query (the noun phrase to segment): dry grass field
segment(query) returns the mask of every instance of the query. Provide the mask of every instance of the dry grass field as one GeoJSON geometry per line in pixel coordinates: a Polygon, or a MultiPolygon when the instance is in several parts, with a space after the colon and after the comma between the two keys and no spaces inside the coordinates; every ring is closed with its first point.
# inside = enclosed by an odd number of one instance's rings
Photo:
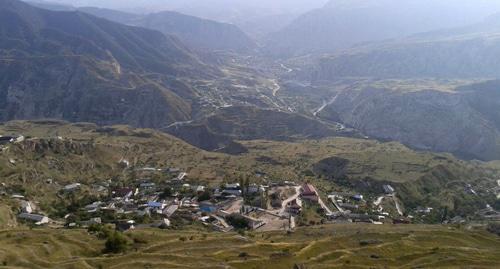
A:
{"type": "Polygon", "coordinates": [[[248,233],[244,236],[234,233],[210,233],[198,230],[181,231],[163,230],[138,230],[125,233],[135,242],[127,253],[114,255],[102,255],[103,242],[84,230],[54,230],[50,229],[16,230],[5,230],[0,232],[0,264],[5,268],[190,268],[239,268],[243,269],[258,268],[292,269],[296,265],[300,268],[498,268],[500,264],[500,237],[481,230],[468,230],[444,226],[390,225],[330,225],[324,226],[302,228],[290,234],[284,232],[248,233]]]}

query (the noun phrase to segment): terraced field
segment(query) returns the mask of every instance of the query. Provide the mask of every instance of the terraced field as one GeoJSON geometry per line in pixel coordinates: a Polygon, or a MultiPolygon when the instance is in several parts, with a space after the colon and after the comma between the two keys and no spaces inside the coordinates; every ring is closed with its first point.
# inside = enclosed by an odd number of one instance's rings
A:
{"type": "Polygon", "coordinates": [[[97,239],[83,230],[6,230],[0,232],[0,267],[11,268],[199,268],[262,268],[291,269],[296,265],[300,268],[471,268],[498,268],[500,264],[500,238],[481,230],[472,231],[445,226],[341,225],[332,225],[298,230],[291,234],[280,232],[248,234],[244,236],[234,233],[221,234],[204,232],[199,230],[183,231],[142,230],[126,233],[135,242],[130,251],[122,255],[102,255],[103,241],[97,239]]]}

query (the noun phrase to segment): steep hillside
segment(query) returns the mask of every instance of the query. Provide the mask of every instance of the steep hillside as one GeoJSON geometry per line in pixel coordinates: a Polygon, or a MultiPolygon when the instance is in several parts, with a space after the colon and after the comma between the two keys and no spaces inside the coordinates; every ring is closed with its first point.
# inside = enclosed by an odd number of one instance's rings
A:
{"type": "Polygon", "coordinates": [[[461,87],[454,91],[442,91],[437,88],[422,86],[419,90],[403,91],[389,85],[365,85],[338,93],[334,101],[321,112],[326,116],[332,113],[338,116],[342,122],[359,130],[370,136],[385,140],[395,140],[418,149],[447,152],[451,152],[466,158],[474,158],[491,160],[500,158],[500,130],[498,122],[498,105],[496,100],[500,87],[497,81],[482,83],[461,87]]]}
{"type": "Polygon", "coordinates": [[[55,118],[76,121],[88,121],[103,124],[115,124],[124,123],[142,127],[160,127],[177,120],[185,120],[190,117],[191,105],[187,97],[180,98],[171,87],[146,77],[156,73],[159,77],[189,80],[213,77],[219,71],[202,63],[195,56],[174,38],[155,31],[122,25],[79,12],[57,12],[36,8],[16,0],[1,0],[0,5],[0,71],[5,75],[0,78],[1,120],[47,118],[55,118]]]}
{"type": "Polygon", "coordinates": [[[403,40],[391,43],[357,48],[337,55],[322,58],[313,72],[312,81],[333,80],[348,77],[396,78],[500,78],[500,63],[490,56],[500,53],[500,40],[498,33],[467,36],[455,36],[438,39],[426,39],[422,38],[403,40]]]}
{"type": "Polygon", "coordinates": [[[236,26],[231,24],[218,22],[211,20],[199,18],[171,11],[165,11],[143,15],[132,14],[112,10],[87,7],[89,8],[79,8],[78,10],[100,17],[125,24],[157,30],[163,33],[177,36],[182,42],[194,49],[216,51],[220,50],[240,52],[249,52],[256,47],[256,44],[243,32],[236,26]]]}
{"type": "Polygon", "coordinates": [[[223,148],[230,144],[234,140],[250,140],[259,139],[281,141],[290,141],[296,139],[314,139],[327,137],[336,135],[337,131],[335,127],[297,114],[282,112],[271,110],[265,110],[253,107],[230,107],[220,109],[212,115],[190,123],[171,126],[166,131],[198,147],[208,150],[215,150],[223,148]]]}
{"type": "Polygon", "coordinates": [[[498,54],[500,50],[500,22],[499,15],[494,15],[482,22],[462,27],[444,29],[418,34],[405,38],[358,46],[321,59],[313,72],[313,81],[333,80],[345,77],[403,78],[420,78],[424,77],[443,78],[500,78],[499,64],[492,55],[498,54]]]}

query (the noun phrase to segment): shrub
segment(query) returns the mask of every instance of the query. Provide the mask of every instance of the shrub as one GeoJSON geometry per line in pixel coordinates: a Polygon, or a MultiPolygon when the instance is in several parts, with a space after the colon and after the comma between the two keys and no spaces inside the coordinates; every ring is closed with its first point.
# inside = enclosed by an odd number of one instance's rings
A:
{"type": "Polygon", "coordinates": [[[114,231],[108,235],[108,237],[105,243],[105,246],[104,253],[121,253],[126,251],[129,245],[129,242],[127,238],[121,233],[114,231]]]}
{"type": "Polygon", "coordinates": [[[211,192],[207,190],[208,191],[205,191],[198,196],[198,201],[201,201],[199,202],[210,200],[212,197],[211,192]]]}
{"type": "Polygon", "coordinates": [[[500,223],[489,223],[487,227],[487,230],[492,233],[497,234],[499,237],[500,235],[500,223]]]}
{"type": "Polygon", "coordinates": [[[249,221],[247,219],[240,215],[236,214],[231,214],[226,218],[227,222],[231,225],[236,229],[247,229],[249,225],[249,221]]]}
{"type": "Polygon", "coordinates": [[[238,257],[243,258],[245,258],[249,256],[248,253],[244,252],[241,252],[238,256],[238,257]]]}

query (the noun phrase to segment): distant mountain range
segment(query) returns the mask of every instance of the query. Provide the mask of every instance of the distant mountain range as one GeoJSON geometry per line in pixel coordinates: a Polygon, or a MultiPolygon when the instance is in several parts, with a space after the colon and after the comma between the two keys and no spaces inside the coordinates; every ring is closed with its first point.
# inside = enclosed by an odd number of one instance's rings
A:
{"type": "Polygon", "coordinates": [[[31,0],[34,2],[27,1],[31,4],[41,8],[59,11],[80,11],[123,24],[142,27],[159,31],[165,34],[177,36],[181,41],[192,49],[214,51],[222,50],[247,53],[256,48],[255,42],[236,26],[232,24],[219,22],[187,15],[172,11],[163,11],[144,15],[103,8],[93,7],[76,7],[58,4],[51,2],[31,0]]]}
{"type": "Polygon", "coordinates": [[[177,36],[180,40],[194,49],[215,51],[221,50],[247,53],[256,48],[256,44],[242,31],[236,26],[232,24],[218,22],[211,20],[203,19],[171,11],[165,11],[143,15],[139,15],[106,9],[87,7],[78,8],[78,10],[100,17],[121,23],[136,26],[157,30],[163,33],[177,36]]]}
{"type": "Polygon", "coordinates": [[[463,1],[458,5],[456,1],[448,0],[435,1],[431,0],[381,0],[377,1],[363,0],[354,1],[332,0],[325,7],[311,11],[299,17],[283,29],[270,35],[266,44],[266,49],[270,55],[286,57],[315,53],[330,53],[349,48],[356,44],[404,37],[413,34],[438,29],[470,24],[479,21],[488,15],[500,10],[500,3],[483,0],[475,1],[469,0],[463,1]]]}
{"type": "Polygon", "coordinates": [[[345,77],[400,78],[423,78],[427,77],[440,78],[500,78],[500,62],[493,56],[500,54],[500,15],[495,15],[480,23],[462,27],[446,29],[418,34],[405,38],[355,47],[321,59],[313,76],[313,80],[317,81],[324,80],[333,80],[345,77]]]}

